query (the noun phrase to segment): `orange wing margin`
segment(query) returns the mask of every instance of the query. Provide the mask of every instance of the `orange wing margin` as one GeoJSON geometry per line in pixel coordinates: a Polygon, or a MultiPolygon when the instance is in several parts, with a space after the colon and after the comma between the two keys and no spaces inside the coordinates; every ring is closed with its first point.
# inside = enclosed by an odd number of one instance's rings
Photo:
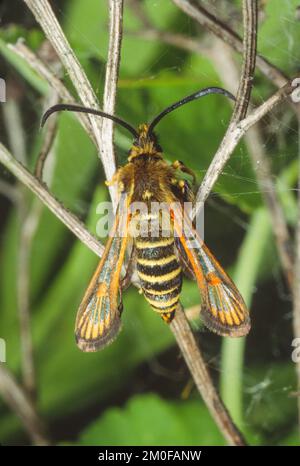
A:
{"type": "Polygon", "coordinates": [[[185,252],[196,279],[202,298],[201,316],[205,325],[211,330],[222,336],[240,337],[246,335],[250,329],[250,319],[248,310],[241,295],[233,282],[199,236],[187,215],[179,208],[175,209],[173,213],[174,217],[174,229],[185,252]],[[193,248],[189,247],[189,239],[193,240],[193,248]]]}
{"type": "Polygon", "coordinates": [[[122,308],[121,297],[120,277],[128,240],[127,236],[129,220],[129,216],[127,210],[127,201],[121,197],[116,216],[114,225],[111,232],[102,257],[79,307],[77,314],[75,326],[75,336],[77,345],[82,351],[89,352],[93,352],[101,349],[114,340],[118,333],[121,327],[121,322],[120,317],[122,308]]]}

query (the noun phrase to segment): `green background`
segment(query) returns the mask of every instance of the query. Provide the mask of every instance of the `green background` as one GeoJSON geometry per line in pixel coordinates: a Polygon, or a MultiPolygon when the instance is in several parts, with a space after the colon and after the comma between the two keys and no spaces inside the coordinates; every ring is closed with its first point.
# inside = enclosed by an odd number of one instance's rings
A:
{"type": "MultiPolygon", "coordinates": [[[[47,209],[43,208],[31,249],[30,270],[30,296],[39,412],[48,425],[55,443],[93,445],[220,445],[225,443],[194,387],[185,397],[190,378],[170,331],[132,286],[124,295],[123,329],[116,342],[98,354],[83,354],[76,348],[73,334],[76,311],[98,259],[67,230],[47,209]]],[[[216,385],[220,385],[227,405],[250,444],[298,445],[295,366],[292,360],[292,301],[280,269],[269,218],[256,182],[257,166],[253,168],[244,143],[238,146],[215,186],[205,210],[205,234],[207,243],[234,278],[251,309],[253,327],[245,342],[226,341],[206,331],[198,320],[192,325],[216,385]]],[[[152,118],[167,105],[196,90],[211,85],[222,85],[222,80],[210,59],[157,42],[138,39],[126,32],[142,27],[125,1],[123,42],[116,113],[135,126],[152,118]]],[[[55,148],[55,162],[51,191],[95,233],[97,203],[108,198],[103,171],[94,147],[73,115],[60,115],[55,148]]],[[[167,161],[181,160],[196,172],[200,182],[219,144],[230,117],[230,104],[223,96],[210,96],[178,110],[161,122],[157,130],[167,161]]],[[[41,145],[42,135],[39,129],[43,100],[49,91],[48,86],[6,47],[22,36],[33,50],[38,50],[44,37],[24,3],[16,2],[16,9],[6,0],[3,7],[4,24],[0,32],[1,66],[5,79],[21,85],[22,95],[18,102],[26,137],[27,166],[33,167],[41,145]]],[[[107,2],[97,0],[54,2],[54,8],[65,33],[90,80],[100,102],[102,98],[108,38],[107,2]]],[[[16,207],[1,196],[0,265],[0,336],[7,341],[7,365],[20,380],[20,344],[16,283],[20,224],[16,207]]],[[[296,218],[297,126],[290,108],[284,105],[264,120],[261,125],[265,150],[269,158],[286,217],[292,230],[296,218]]],[[[295,17],[296,1],[269,0],[262,11],[259,27],[259,51],[288,74],[293,75],[300,66],[299,46],[300,26],[295,17]]],[[[168,0],[147,0],[142,3],[153,25],[165,31],[187,34],[204,43],[209,40],[197,26],[168,0]]],[[[0,399],[0,444],[23,444],[29,441],[18,419],[0,399]]],[[[219,3],[225,21],[236,7],[233,26],[241,33],[240,1],[232,2],[211,2],[212,9],[217,15],[219,3]]],[[[258,104],[275,89],[258,71],[254,84],[253,102],[258,104]]],[[[115,139],[119,165],[124,164],[131,142],[127,133],[117,128],[115,139]]],[[[181,301],[187,307],[201,302],[196,285],[186,280],[181,301]]],[[[9,144],[1,115],[1,141],[9,144]]],[[[14,182],[8,173],[1,168],[1,177],[14,182]]],[[[28,206],[32,205],[33,197],[28,193],[28,206]]],[[[72,86],[65,74],[65,82],[72,91],[72,86]]]]}

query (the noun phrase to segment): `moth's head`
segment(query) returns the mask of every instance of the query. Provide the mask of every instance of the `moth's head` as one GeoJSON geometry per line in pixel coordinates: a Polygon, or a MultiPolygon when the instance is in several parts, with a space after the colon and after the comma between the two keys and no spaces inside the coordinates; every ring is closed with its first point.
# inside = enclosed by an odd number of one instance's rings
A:
{"type": "Polygon", "coordinates": [[[70,104],[57,104],[49,108],[42,117],[41,126],[43,126],[51,114],[58,111],[69,111],[85,113],[100,116],[111,120],[128,130],[134,138],[133,144],[129,152],[128,158],[129,162],[140,156],[150,156],[158,158],[162,158],[162,150],[158,143],[156,136],[154,133],[154,129],[164,116],[165,116],[176,109],[190,102],[209,94],[221,94],[225,95],[231,99],[235,100],[234,96],[224,89],[216,87],[210,87],[198,91],[174,103],[166,108],[154,118],[150,124],[143,124],[139,126],[137,130],[127,122],[116,116],[108,114],[96,109],[70,104]]]}
{"type": "Polygon", "coordinates": [[[149,124],[140,124],[137,131],[137,136],[133,143],[133,144],[129,152],[128,161],[130,162],[134,159],[140,156],[149,156],[161,158],[162,156],[162,150],[159,144],[156,136],[153,131],[149,131],[149,124]]]}

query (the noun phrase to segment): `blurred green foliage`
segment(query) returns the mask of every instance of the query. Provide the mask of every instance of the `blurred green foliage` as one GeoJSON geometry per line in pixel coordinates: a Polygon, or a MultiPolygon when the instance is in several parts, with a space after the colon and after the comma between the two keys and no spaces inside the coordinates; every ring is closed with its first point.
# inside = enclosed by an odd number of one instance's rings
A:
{"type": "Polygon", "coordinates": [[[172,401],[167,402],[154,394],[133,396],[124,408],[109,408],[102,416],[83,431],[79,439],[79,445],[93,445],[97,444],[112,445],[198,445],[200,437],[202,443],[208,445],[217,444],[224,445],[225,443],[201,401],[190,400],[185,403],[180,403],[172,401]],[[145,428],[145,426],[153,426],[150,428],[145,428]]]}
{"type": "MultiPolygon", "coordinates": [[[[123,331],[113,345],[97,354],[83,354],[76,348],[73,333],[76,310],[98,259],[83,245],[47,210],[43,209],[31,249],[30,292],[35,359],[38,381],[38,409],[50,426],[56,441],[63,444],[150,445],[223,445],[224,441],[196,393],[187,400],[180,399],[180,393],[188,379],[188,375],[170,382],[168,377],[154,375],[153,366],[157,361],[166,367],[170,361],[177,372],[183,365],[169,330],[132,286],[124,295],[123,331]],[[142,383],[141,378],[145,371],[152,373],[150,387],[142,383]]],[[[256,182],[255,173],[245,147],[242,143],[232,156],[215,187],[212,205],[206,208],[206,239],[235,274],[235,278],[248,302],[252,303],[253,329],[247,342],[245,360],[244,345],[223,347],[223,358],[220,359],[220,339],[203,332],[198,336],[207,353],[207,359],[216,358],[216,381],[222,373],[222,387],[230,409],[236,413],[240,427],[252,444],[300,444],[296,433],[296,399],[289,395],[296,385],[291,353],[291,303],[281,278],[269,220],[256,182]],[[235,370],[235,381],[226,371],[235,370]],[[266,291],[267,286],[267,306],[262,308],[266,291]]],[[[210,60],[155,41],[138,39],[125,32],[142,27],[129,6],[125,5],[123,42],[118,95],[117,114],[135,125],[147,121],[166,106],[184,96],[208,85],[222,85],[222,77],[218,76],[210,60]]],[[[97,221],[96,205],[107,197],[102,168],[93,145],[72,115],[60,115],[55,147],[55,164],[51,191],[82,219],[94,234],[97,221]]],[[[196,172],[200,182],[224,133],[230,114],[230,104],[220,96],[212,96],[178,110],[159,125],[158,134],[168,160],[181,159],[196,172]]],[[[56,3],[59,19],[101,102],[108,40],[107,25],[107,2],[96,0],[73,0],[64,4],[56,3]]],[[[28,166],[33,167],[42,139],[39,124],[43,100],[49,91],[48,85],[8,48],[7,44],[21,37],[36,51],[44,37],[32,21],[29,26],[22,24],[12,24],[0,31],[0,53],[6,65],[7,79],[17,75],[26,90],[23,119],[27,135],[28,166]]],[[[0,335],[7,341],[7,365],[20,377],[20,349],[16,281],[20,227],[17,209],[7,203],[5,222],[1,223],[0,282],[0,335]]],[[[259,50],[286,72],[292,74],[299,66],[299,25],[293,17],[298,1],[286,0],[283,13],[281,0],[268,0],[259,29],[259,50]]],[[[285,213],[291,226],[295,221],[295,197],[291,190],[296,182],[297,135],[293,130],[293,120],[288,111],[271,116],[278,126],[274,131],[269,121],[264,122],[265,149],[270,156],[285,213]]],[[[163,30],[196,35],[199,29],[168,0],[144,0],[143,4],[152,24],[163,30]]],[[[0,443],[27,442],[20,420],[0,401],[0,443]]],[[[186,281],[182,296],[183,305],[188,306],[199,302],[198,292],[194,283],[186,281]]],[[[130,140],[117,128],[116,141],[120,164],[124,163],[130,140]]],[[[254,95],[258,103],[273,91],[273,86],[259,76],[254,95]]],[[[65,81],[72,91],[72,85],[65,75],[65,81]]],[[[28,205],[34,199],[28,194],[28,205]]]]}

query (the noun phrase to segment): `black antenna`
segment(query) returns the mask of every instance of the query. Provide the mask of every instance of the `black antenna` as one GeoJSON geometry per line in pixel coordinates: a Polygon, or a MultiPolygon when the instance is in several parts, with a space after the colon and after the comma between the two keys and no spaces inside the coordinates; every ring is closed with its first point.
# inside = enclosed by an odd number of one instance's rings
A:
{"type": "Polygon", "coordinates": [[[41,127],[43,127],[50,115],[58,111],[71,111],[91,114],[107,118],[122,126],[132,133],[131,134],[135,137],[133,138],[138,138],[138,132],[128,123],[117,117],[95,109],[71,104],[58,104],[51,107],[46,111],[42,117],[41,122],[41,127]]]}
{"type": "Polygon", "coordinates": [[[181,106],[185,105],[189,102],[210,94],[222,94],[235,101],[235,97],[228,91],[222,88],[216,87],[209,87],[198,91],[176,102],[169,106],[153,119],[149,126],[148,133],[150,136],[154,128],[164,116],[181,106]]]}

